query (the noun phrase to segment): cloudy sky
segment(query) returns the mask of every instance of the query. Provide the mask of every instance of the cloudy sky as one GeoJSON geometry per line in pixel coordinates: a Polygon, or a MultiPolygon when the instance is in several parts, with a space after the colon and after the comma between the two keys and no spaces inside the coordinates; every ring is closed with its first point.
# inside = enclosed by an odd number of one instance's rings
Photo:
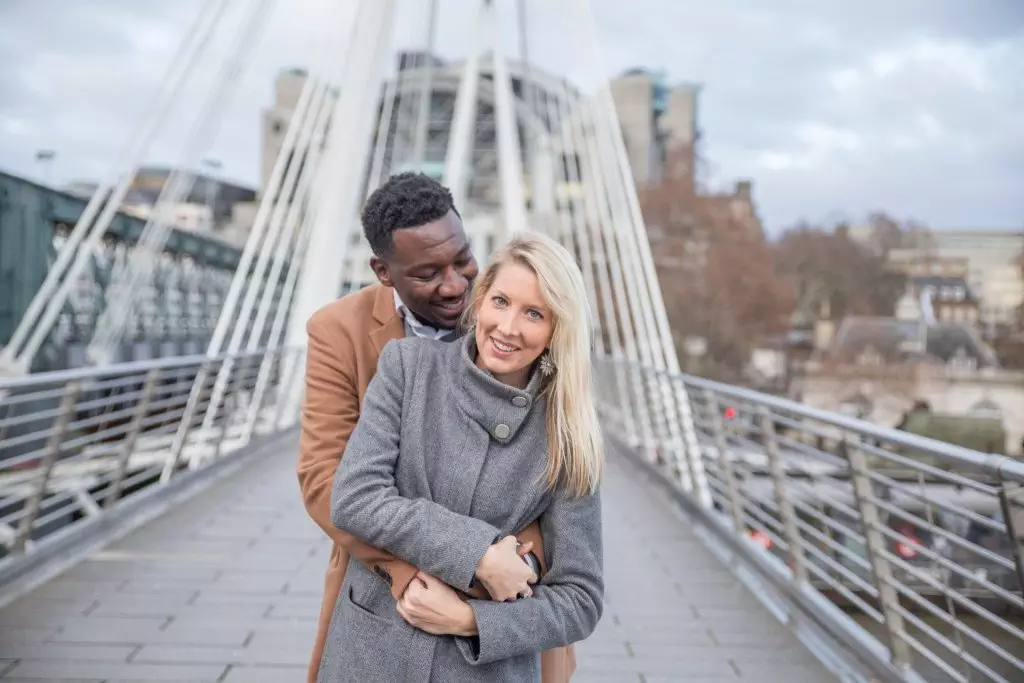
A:
{"type": "MultiPolygon", "coordinates": [[[[634,0],[592,0],[603,59],[594,60],[568,9],[575,0],[527,0],[531,59],[544,68],[584,80],[638,66],[664,71],[669,81],[701,84],[700,118],[709,184],[726,188],[735,178],[753,178],[761,212],[773,233],[799,220],[855,219],[874,209],[924,221],[937,228],[1018,228],[1024,225],[1024,7],[1022,0],[634,0]]],[[[109,175],[128,136],[145,112],[202,0],[0,0],[0,170],[57,183],[109,175]],[[47,168],[34,160],[37,149],[55,149],[57,157],[47,168]]],[[[333,0],[279,0],[249,67],[236,79],[221,125],[203,154],[222,161],[224,176],[251,184],[258,182],[261,112],[272,100],[272,80],[279,69],[344,56],[346,15],[333,0]]],[[[203,106],[203,91],[216,76],[216,54],[223,54],[242,15],[229,11],[229,21],[212,43],[213,56],[169,114],[167,126],[147,154],[148,162],[173,163],[189,155],[182,143],[188,123],[203,106]]],[[[438,46],[446,57],[459,58],[468,47],[474,0],[442,0],[438,46]]],[[[426,44],[424,13],[405,0],[395,44],[412,48],[426,44]]],[[[507,31],[508,50],[515,53],[515,37],[507,31]]],[[[251,8],[259,0],[241,0],[251,8]]]]}

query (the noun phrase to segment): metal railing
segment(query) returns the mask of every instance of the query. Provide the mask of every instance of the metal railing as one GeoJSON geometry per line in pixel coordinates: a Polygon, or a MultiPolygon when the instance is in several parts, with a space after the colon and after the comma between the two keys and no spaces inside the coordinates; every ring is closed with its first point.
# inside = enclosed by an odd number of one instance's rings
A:
{"type": "Polygon", "coordinates": [[[286,413],[282,397],[290,391],[295,374],[305,349],[277,349],[217,357],[191,356],[0,379],[0,569],[44,547],[54,537],[74,530],[77,525],[101,517],[138,493],[166,485],[182,473],[200,469],[250,442],[254,435],[273,433],[294,423],[297,417],[286,413]],[[221,411],[204,426],[205,409],[220,367],[231,367],[221,411]]]}
{"type": "MultiPolygon", "coordinates": [[[[599,395],[605,400],[617,396],[623,372],[642,379],[660,401],[629,406],[627,415],[618,399],[601,402],[606,425],[621,434],[747,550],[766,562],[792,594],[825,597],[854,618],[838,622],[853,643],[872,643],[859,654],[877,659],[896,680],[1016,681],[1024,674],[1024,462],[972,451],[729,385],[598,360],[599,395]],[[635,425],[665,425],[682,413],[670,401],[689,399],[697,434],[697,453],[687,451],[679,429],[641,435],[635,425]]],[[[0,568],[46,546],[51,539],[105,514],[136,494],[166,485],[185,472],[198,470],[248,443],[254,435],[273,433],[296,422],[286,408],[304,349],[286,349],[211,357],[197,356],[50,373],[0,380],[0,568]],[[206,408],[221,367],[230,374],[219,412],[210,420],[206,408]]]]}
{"type": "MultiPolygon", "coordinates": [[[[868,650],[898,680],[1021,681],[1024,671],[1024,461],[965,449],[745,389],[688,376],[642,371],[650,382],[689,397],[701,452],[681,454],[682,444],[661,440],[649,445],[628,430],[633,418],[611,404],[601,406],[606,418],[679,486],[689,488],[688,498],[718,519],[720,526],[769,563],[791,590],[825,596],[853,619],[843,619],[853,642],[870,642],[868,650]],[[703,475],[712,500],[699,501],[689,480],[703,475]]],[[[599,382],[613,382],[617,363],[599,360],[599,382]]]]}

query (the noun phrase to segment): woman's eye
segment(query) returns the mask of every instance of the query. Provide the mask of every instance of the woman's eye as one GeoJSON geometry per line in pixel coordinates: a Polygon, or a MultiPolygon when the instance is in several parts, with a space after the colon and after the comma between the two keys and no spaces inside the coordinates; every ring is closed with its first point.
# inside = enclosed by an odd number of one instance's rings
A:
{"type": "Polygon", "coordinates": [[[493,296],[492,300],[494,304],[500,306],[504,306],[507,302],[504,297],[500,296],[493,296]]]}
{"type": "Polygon", "coordinates": [[[526,314],[533,319],[539,320],[543,319],[543,315],[539,312],[535,310],[531,309],[526,314]]]}

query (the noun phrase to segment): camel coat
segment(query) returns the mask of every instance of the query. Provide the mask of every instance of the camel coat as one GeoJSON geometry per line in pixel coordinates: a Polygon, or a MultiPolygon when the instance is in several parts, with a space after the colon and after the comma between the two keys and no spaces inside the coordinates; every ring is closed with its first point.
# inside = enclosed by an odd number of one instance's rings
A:
{"type": "MultiPolygon", "coordinates": [[[[336,528],[331,518],[330,501],[335,472],[357,421],[366,390],[375,373],[380,353],[388,341],[406,337],[405,323],[395,309],[393,291],[377,284],[347,295],[316,312],[307,323],[308,345],[298,467],[299,483],[307,513],[334,542],[325,578],[324,594],[308,677],[310,683],[316,680],[332,615],[337,604],[350,554],[389,585],[394,599],[399,598],[417,571],[415,567],[336,528]]],[[[541,655],[542,683],[567,683],[576,667],[572,645],[546,651],[541,655]]],[[[545,555],[539,525],[532,524],[517,536],[523,541],[533,541],[535,553],[543,564],[545,555]]]]}

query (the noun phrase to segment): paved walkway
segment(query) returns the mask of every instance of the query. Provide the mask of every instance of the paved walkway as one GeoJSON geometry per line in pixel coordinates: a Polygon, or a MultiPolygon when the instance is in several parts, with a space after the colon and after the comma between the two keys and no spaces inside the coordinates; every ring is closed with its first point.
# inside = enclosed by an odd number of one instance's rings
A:
{"type": "MultiPolygon", "coordinates": [[[[0,681],[201,681],[290,683],[303,681],[315,624],[328,545],[304,513],[298,497],[292,453],[284,452],[254,462],[245,470],[115,544],[0,613],[0,681]]],[[[785,681],[791,683],[834,681],[696,539],[628,463],[613,458],[605,491],[607,607],[598,631],[578,648],[579,672],[572,683],[644,683],[709,680],[785,681]]]]}

